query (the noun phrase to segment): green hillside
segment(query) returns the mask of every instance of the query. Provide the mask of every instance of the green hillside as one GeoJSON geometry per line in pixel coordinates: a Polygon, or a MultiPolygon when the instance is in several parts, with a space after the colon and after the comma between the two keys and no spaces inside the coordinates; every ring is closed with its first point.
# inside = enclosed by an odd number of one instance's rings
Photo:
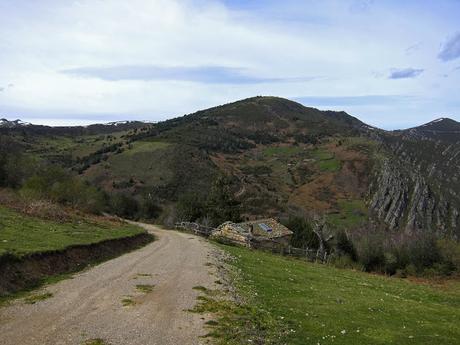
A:
{"type": "Polygon", "coordinates": [[[60,222],[31,217],[0,206],[0,259],[2,255],[9,254],[16,256],[22,256],[27,254],[51,251],[64,249],[70,246],[97,243],[106,240],[130,237],[144,232],[143,228],[117,222],[99,219],[99,220],[88,218],[75,218],[74,221],[60,222]]]}
{"type": "Polygon", "coordinates": [[[234,258],[228,262],[234,274],[237,291],[244,304],[226,302],[213,292],[205,290],[198,311],[214,310],[220,316],[210,323],[210,334],[218,339],[218,344],[245,344],[249,343],[282,344],[370,344],[457,344],[460,340],[460,330],[457,323],[460,318],[460,285],[458,281],[451,281],[435,288],[430,286],[381,276],[376,276],[354,271],[336,269],[325,265],[315,264],[236,247],[221,246],[234,258]]]}
{"type": "MultiPolygon", "coordinates": [[[[107,210],[125,217],[148,218],[171,225],[180,220],[214,223],[210,218],[209,205],[204,205],[214,183],[224,175],[227,179],[227,190],[239,205],[241,218],[273,217],[286,218],[293,214],[301,214],[306,216],[323,215],[330,220],[330,225],[340,230],[355,231],[360,227],[370,225],[404,233],[434,233],[439,237],[460,238],[459,160],[458,123],[452,120],[444,119],[409,130],[389,132],[370,127],[345,112],[321,111],[278,97],[254,97],[154,124],[132,123],[108,126],[94,126],[90,129],[34,127],[9,128],[3,131],[13,147],[37,164],[58,164],[106,194],[107,210]],[[193,194],[199,210],[184,217],[182,201],[193,194]],[[121,195],[126,207],[114,207],[110,200],[121,195]]],[[[18,174],[16,185],[21,185],[29,176],[18,174]]]]}

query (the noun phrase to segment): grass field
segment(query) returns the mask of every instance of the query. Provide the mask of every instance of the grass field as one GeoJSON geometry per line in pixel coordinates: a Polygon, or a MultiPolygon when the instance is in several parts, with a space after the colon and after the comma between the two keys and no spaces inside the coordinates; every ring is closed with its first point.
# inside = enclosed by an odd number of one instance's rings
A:
{"type": "Polygon", "coordinates": [[[139,141],[132,144],[132,148],[124,152],[125,155],[134,155],[140,153],[149,153],[155,150],[165,148],[171,145],[172,144],[164,142],[148,141],[139,141]]]}
{"type": "Polygon", "coordinates": [[[275,146],[271,147],[268,147],[263,150],[263,154],[268,157],[278,156],[283,157],[288,157],[302,152],[304,150],[300,147],[296,146],[275,146]]]}
{"type": "Polygon", "coordinates": [[[368,214],[368,210],[363,200],[339,200],[337,204],[338,204],[339,213],[329,214],[327,217],[330,222],[334,225],[339,228],[349,228],[355,226],[357,226],[366,221],[368,214]]]}
{"type": "Polygon", "coordinates": [[[124,224],[97,222],[99,223],[93,223],[83,220],[79,220],[72,223],[59,223],[26,216],[3,207],[0,207],[0,256],[8,253],[20,256],[29,253],[63,249],[71,245],[96,243],[108,239],[113,239],[131,236],[143,232],[144,230],[135,226],[124,224]]]}
{"type": "Polygon", "coordinates": [[[321,171],[330,172],[335,172],[340,170],[341,165],[340,161],[335,158],[334,154],[327,151],[323,149],[317,149],[314,151],[312,151],[311,155],[317,162],[318,166],[321,171]]]}
{"type": "MultiPolygon", "coordinates": [[[[460,282],[454,282],[441,288],[435,288],[406,281],[347,270],[341,270],[322,265],[312,264],[237,247],[221,246],[236,258],[231,264],[237,273],[236,286],[239,292],[248,302],[249,306],[215,307],[217,311],[221,310],[221,318],[215,322],[213,335],[222,340],[221,344],[259,343],[257,339],[267,339],[267,344],[399,344],[460,344],[460,282]]],[[[212,306],[205,296],[203,301],[212,306]]]]}
{"type": "Polygon", "coordinates": [[[35,143],[35,150],[31,151],[39,154],[45,157],[49,155],[53,155],[57,153],[62,154],[67,154],[74,158],[87,156],[97,151],[107,145],[118,143],[123,141],[122,136],[128,132],[118,132],[110,134],[110,139],[108,139],[108,135],[86,135],[78,137],[78,139],[67,136],[48,136],[38,137],[35,143]]]}
{"type": "Polygon", "coordinates": [[[166,181],[172,178],[172,173],[167,166],[167,162],[170,158],[174,149],[173,145],[161,142],[146,142],[133,143],[131,149],[127,149],[119,154],[111,155],[107,161],[101,164],[96,165],[88,177],[90,180],[99,178],[109,172],[112,177],[119,181],[124,180],[128,180],[132,178],[142,181],[149,185],[155,185],[162,184],[166,181]]]}

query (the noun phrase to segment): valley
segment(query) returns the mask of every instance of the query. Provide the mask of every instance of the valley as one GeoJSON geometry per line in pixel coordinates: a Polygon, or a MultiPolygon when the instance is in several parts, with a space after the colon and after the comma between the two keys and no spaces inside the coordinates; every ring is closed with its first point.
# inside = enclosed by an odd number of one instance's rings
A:
{"type": "Polygon", "coordinates": [[[81,127],[49,127],[4,120],[0,128],[0,266],[3,277],[0,329],[7,344],[142,344],[152,342],[160,344],[196,343],[239,344],[304,344],[306,340],[314,343],[361,344],[456,344],[459,337],[455,324],[459,300],[458,292],[460,216],[460,145],[457,122],[443,118],[419,127],[397,131],[386,131],[371,127],[345,112],[321,111],[278,97],[254,97],[158,123],[126,122],[81,127]],[[225,245],[173,230],[180,221],[213,229],[228,221],[236,223],[272,217],[293,232],[281,254],[297,250],[316,253],[316,259],[281,257],[278,249],[272,253],[225,245]],[[46,328],[41,315],[47,315],[46,328]]]}
{"type": "Polygon", "coordinates": [[[88,129],[54,128],[47,133],[43,125],[36,130],[34,126],[5,127],[1,130],[32,157],[47,160],[76,172],[80,177],[110,194],[129,192],[139,200],[149,198],[160,207],[155,217],[160,221],[173,225],[178,201],[182,195],[193,194],[200,198],[208,194],[213,181],[220,175],[228,176],[231,189],[242,206],[244,216],[251,218],[263,215],[286,216],[293,210],[299,209],[311,213],[319,213],[358,226],[355,215],[351,221],[344,209],[358,205],[354,213],[362,215],[362,222],[370,219],[380,222],[391,229],[411,232],[426,230],[455,238],[459,236],[459,179],[460,149],[457,136],[458,122],[446,119],[412,129],[389,132],[370,127],[344,112],[328,112],[306,107],[291,101],[273,97],[256,97],[155,124],[136,122],[88,129]]]}
{"type": "Polygon", "coordinates": [[[360,0],[301,1],[183,0],[88,0],[56,1],[0,0],[0,345],[460,345],[460,25],[460,0],[388,1],[360,0]]]}

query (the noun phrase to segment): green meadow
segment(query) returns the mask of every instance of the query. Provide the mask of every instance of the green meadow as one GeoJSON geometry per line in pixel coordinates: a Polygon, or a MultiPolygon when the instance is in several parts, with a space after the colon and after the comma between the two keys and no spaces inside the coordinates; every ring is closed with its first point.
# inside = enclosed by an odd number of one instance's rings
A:
{"type": "Polygon", "coordinates": [[[294,345],[315,344],[373,344],[460,344],[460,283],[452,281],[436,288],[400,279],[379,276],[286,258],[263,252],[228,246],[220,246],[235,258],[228,262],[235,274],[235,285],[239,294],[247,303],[242,305],[225,302],[212,302],[208,297],[202,297],[202,304],[210,309],[214,308],[220,316],[212,325],[210,334],[223,344],[257,343],[261,339],[265,339],[267,344],[290,344],[294,345]]]}
{"type": "Polygon", "coordinates": [[[42,252],[54,250],[60,250],[72,245],[78,245],[96,243],[104,240],[121,238],[135,235],[143,232],[144,230],[138,227],[126,224],[107,222],[94,222],[83,219],[79,219],[72,222],[60,223],[27,216],[0,206],[0,256],[8,253],[18,256],[36,252],[42,252]]]}

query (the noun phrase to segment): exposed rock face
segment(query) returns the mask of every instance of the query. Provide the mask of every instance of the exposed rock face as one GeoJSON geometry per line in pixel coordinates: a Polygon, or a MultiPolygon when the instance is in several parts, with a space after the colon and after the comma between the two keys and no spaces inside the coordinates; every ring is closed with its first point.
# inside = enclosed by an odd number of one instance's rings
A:
{"type": "Polygon", "coordinates": [[[380,171],[376,171],[377,179],[371,186],[371,196],[370,209],[375,212],[378,218],[388,224],[393,229],[399,227],[403,220],[403,215],[408,203],[409,196],[408,183],[408,178],[404,177],[398,170],[394,168],[388,160],[385,160],[380,171]]]}
{"type": "Polygon", "coordinates": [[[442,236],[449,236],[460,239],[460,183],[460,144],[423,137],[414,138],[414,134],[412,130],[409,136],[387,136],[382,142],[387,153],[374,168],[374,177],[369,190],[369,208],[376,217],[388,225],[392,229],[400,228],[406,231],[428,231],[436,233],[442,236]]]}

